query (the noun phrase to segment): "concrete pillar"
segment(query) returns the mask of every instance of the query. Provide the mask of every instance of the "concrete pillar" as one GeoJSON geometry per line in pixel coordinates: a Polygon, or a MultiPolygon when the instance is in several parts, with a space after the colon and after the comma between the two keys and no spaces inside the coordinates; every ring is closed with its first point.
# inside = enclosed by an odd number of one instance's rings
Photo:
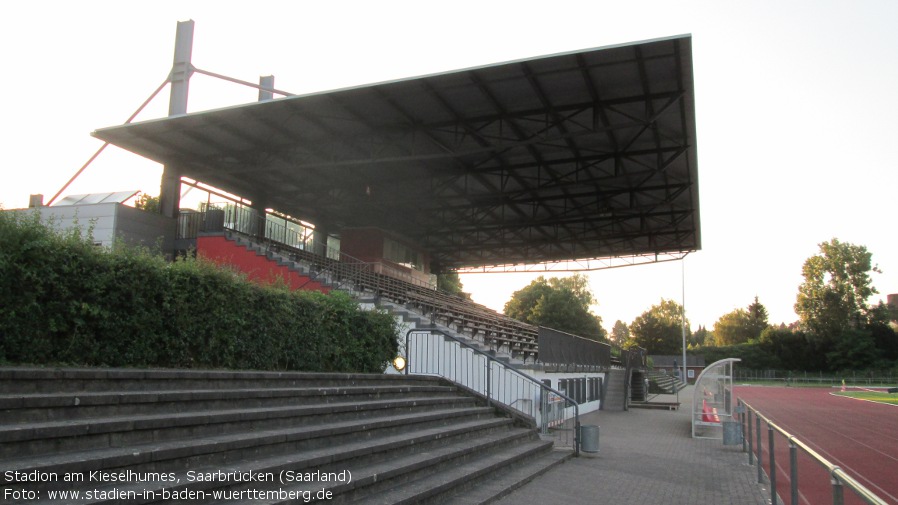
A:
{"type": "MultiPolygon", "coordinates": [[[[172,71],[169,78],[170,82],[170,93],[169,116],[173,116],[186,114],[189,83],[190,77],[193,71],[191,61],[194,23],[191,19],[187,21],[178,22],[172,71]]],[[[178,218],[180,203],[180,182],[181,172],[177,167],[166,165],[163,170],[160,192],[160,202],[161,212],[165,217],[178,218]]]]}
{"type": "Polygon", "coordinates": [[[267,101],[273,99],[273,94],[270,90],[274,88],[274,76],[270,75],[268,76],[260,76],[260,80],[259,83],[261,87],[266,89],[259,89],[258,102],[267,101]]]}
{"type": "Polygon", "coordinates": [[[169,78],[170,82],[170,93],[169,116],[186,114],[189,84],[189,80],[193,72],[191,60],[194,29],[194,21],[190,20],[177,23],[175,49],[172,70],[169,78]]]}
{"type": "Polygon", "coordinates": [[[313,232],[313,252],[323,256],[327,256],[328,238],[329,233],[326,227],[316,224],[316,227],[313,232]]]}

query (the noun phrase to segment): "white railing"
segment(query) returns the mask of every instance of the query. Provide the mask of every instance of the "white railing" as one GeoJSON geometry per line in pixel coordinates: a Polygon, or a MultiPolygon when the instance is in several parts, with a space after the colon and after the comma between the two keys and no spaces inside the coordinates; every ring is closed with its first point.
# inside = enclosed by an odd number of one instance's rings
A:
{"type": "Polygon", "coordinates": [[[406,374],[435,375],[443,377],[485,397],[489,405],[499,404],[533,418],[541,434],[553,437],[557,446],[570,447],[579,455],[580,436],[579,405],[573,399],[487,353],[475,348],[447,333],[434,329],[414,329],[407,332],[405,342],[406,374]]]}

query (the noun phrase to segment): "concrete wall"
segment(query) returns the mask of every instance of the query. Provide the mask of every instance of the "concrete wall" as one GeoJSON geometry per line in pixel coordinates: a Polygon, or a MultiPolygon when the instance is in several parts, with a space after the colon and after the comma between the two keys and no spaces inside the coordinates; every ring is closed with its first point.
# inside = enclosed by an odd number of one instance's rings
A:
{"type": "Polygon", "coordinates": [[[39,212],[43,222],[48,223],[58,230],[67,231],[79,227],[83,235],[90,232],[95,244],[110,248],[118,238],[130,244],[152,247],[160,245],[166,253],[173,249],[176,220],[155,214],[116,203],[99,203],[101,204],[44,207],[18,210],[15,212],[39,212]]]}
{"type": "Polygon", "coordinates": [[[430,258],[427,252],[408,240],[396,235],[377,228],[348,228],[341,230],[340,245],[341,252],[367,263],[372,263],[378,273],[418,283],[431,284],[435,282],[435,278],[430,274],[430,258]],[[385,239],[396,242],[416,252],[421,256],[423,271],[416,270],[384,258],[385,239]]]}

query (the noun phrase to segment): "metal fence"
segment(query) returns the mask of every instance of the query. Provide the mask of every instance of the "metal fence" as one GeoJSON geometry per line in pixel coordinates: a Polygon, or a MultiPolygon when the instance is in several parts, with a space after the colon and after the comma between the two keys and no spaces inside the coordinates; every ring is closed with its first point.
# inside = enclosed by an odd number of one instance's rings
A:
{"type": "Polygon", "coordinates": [[[275,216],[261,214],[253,209],[232,204],[214,204],[205,206],[202,211],[183,211],[179,214],[178,239],[195,239],[201,233],[213,233],[227,230],[239,233],[260,241],[274,242],[298,249],[311,251],[315,246],[313,239],[312,229],[299,223],[275,216]]]}
{"type": "Polygon", "coordinates": [[[785,386],[789,385],[834,386],[841,385],[844,380],[846,385],[879,386],[894,384],[898,379],[892,370],[872,371],[846,371],[841,373],[794,371],[769,369],[765,370],[740,369],[735,372],[734,379],[743,382],[771,382],[785,386]]]}
{"type": "Polygon", "coordinates": [[[757,475],[758,483],[764,483],[764,466],[766,466],[772,496],[780,495],[784,503],[788,495],[790,505],[798,505],[802,494],[811,503],[824,503],[811,495],[814,488],[821,488],[813,484],[824,479],[829,480],[831,501],[832,505],[841,505],[846,504],[845,487],[852,493],[848,496],[851,501],[873,505],[887,505],[887,502],[880,498],[849,475],[843,470],[826,459],[806,444],[780,427],[748,404],[740,399],[738,403],[743,433],[747,433],[747,438],[743,436],[743,449],[748,455],[748,464],[752,467],[757,459],[757,475]],[[787,470],[788,482],[778,483],[777,474],[779,470],[787,470]],[[766,426],[767,436],[762,435],[762,425],[766,426]],[[799,482],[806,483],[800,489],[799,482]]]}
{"type": "Polygon", "coordinates": [[[407,362],[405,373],[441,376],[487,398],[489,404],[497,403],[520,412],[533,418],[542,434],[553,438],[556,446],[573,448],[577,455],[580,449],[579,404],[563,393],[442,331],[436,330],[411,330],[406,334],[405,351],[407,362]]]}
{"type": "Polygon", "coordinates": [[[550,365],[566,371],[596,371],[608,369],[611,364],[611,346],[605,343],[581,337],[564,332],[544,327],[538,327],[538,336],[539,360],[543,365],[550,365]]]}

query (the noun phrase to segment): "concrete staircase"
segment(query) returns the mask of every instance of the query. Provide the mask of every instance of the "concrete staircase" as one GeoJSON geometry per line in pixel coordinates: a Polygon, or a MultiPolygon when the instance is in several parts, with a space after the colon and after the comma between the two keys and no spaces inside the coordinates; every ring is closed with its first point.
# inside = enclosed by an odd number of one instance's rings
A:
{"type": "Polygon", "coordinates": [[[626,411],[629,403],[626,393],[627,374],[625,369],[611,368],[607,375],[607,383],[605,386],[605,394],[601,406],[602,410],[617,411],[626,411]]]}
{"type": "Polygon", "coordinates": [[[686,387],[687,384],[675,377],[659,371],[649,371],[647,376],[650,382],[649,392],[653,394],[674,394],[686,387]]]}
{"type": "Polygon", "coordinates": [[[553,451],[551,443],[540,439],[531,420],[486,406],[481,398],[461,391],[445,379],[416,376],[165,370],[0,368],[0,462],[4,502],[16,503],[39,497],[41,503],[294,503],[331,494],[331,503],[486,503],[519,486],[570,456],[571,452],[553,451]],[[80,491],[80,499],[50,495],[54,491],[80,491]],[[63,482],[66,477],[84,478],[82,482],[63,482]]]}

